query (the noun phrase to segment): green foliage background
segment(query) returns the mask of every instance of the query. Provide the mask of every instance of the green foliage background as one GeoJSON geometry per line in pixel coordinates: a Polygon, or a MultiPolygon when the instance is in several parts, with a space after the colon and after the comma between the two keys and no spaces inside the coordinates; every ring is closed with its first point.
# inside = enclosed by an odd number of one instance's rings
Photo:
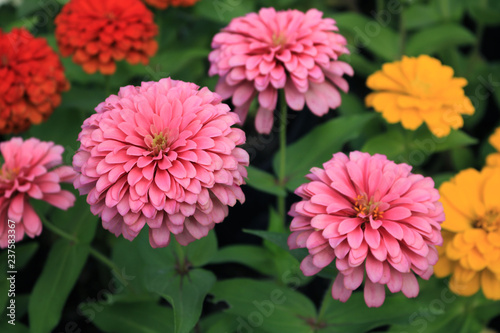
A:
{"type": "MultiPolygon", "coordinates": [[[[94,107],[121,86],[167,77],[196,83],[214,90],[217,78],[207,76],[211,37],[234,18],[270,5],[278,9],[295,8],[301,10],[317,8],[336,20],[341,34],[347,37],[351,54],[343,57],[355,70],[355,77],[350,79],[351,93],[343,95],[343,105],[324,118],[306,121],[302,127],[291,118],[291,126],[300,129],[289,137],[286,192],[275,180],[280,161],[274,155],[278,137],[265,138],[270,144],[258,149],[250,143],[245,146],[257,154],[249,170],[248,184],[254,189],[276,196],[288,196],[290,202],[297,199],[291,194],[312,166],[321,166],[334,152],[356,150],[386,154],[389,159],[413,165],[415,171],[433,177],[438,185],[460,170],[469,167],[482,167],[486,155],[494,150],[486,140],[499,123],[500,82],[500,61],[492,50],[500,23],[500,2],[495,0],[389,0],[385,1],[297,0],[202,0],[193,7],[153,10],[160,29],[159,50],[147,66],[119,63],[116,74],[108,78],[98,74],[88,75],[68,58],[62,60],[72,89],[63,95],[63,102],[48,121],[21,135],[55,142],[65,147],[64,162],[69,165],[78,146],[76,139],[83,120],[93,113],[94,107]],[[476,114],[465,119],[465,127],[444,139],[435,139],[424,126],[414,132],[405,131],[399,124],[389,126],[379,115],[364,106],[365,79],[384,63],[399,59],[403,55],[428,54],[437,57],[469,81],[466,92],[476,108],[476,114]]],[[[263,332],[366,332],[370,330],[396,332],[478,332],[488,325],[498,328],[499,302],[486,301],[481,294],[468,298],[456,296],[449,291],[446,280],[421,281],[421,295],[410,300],[399,294],[388,296],[382,308],[370,309],[366,307],[361,293],[357,293],[345,304],[332,300],[328,285],[337,274],[334,268],[325,269],[314,279],[303,276],[298,263],[307,253],[303,250],[287,251],[287,232],[273,208],[269,207],[268,232],[249,223],[248,243],[218,245],[216,232],[183,248],[174,241],[167,248],[154,250],[148,245],[147,234],[142,233],[134,242],[114,237],[100,227],[100,221],[90,213],[84,198],[79,198],[74,208],[64,212],[36,203],[37,212],[73,237],[72,241],[62,238],[45,228],[41,237],[18,244],[16,253],[18,270],[17,321],[16,327],[6,324],[7,284],[4,274],[6,270],[6,251],[0,254],[0,332],[98,332],[143,333],[170,332],[180,333],[263,332]],[[100,264],[101,260],[110,260],[109,267],[100,264]]],[[[0,26],[7,32],[13,27],[26,26],[38,37],[44,37],[55,50],[54,17],[66,0],[25,0],[21,7],[0,6],[0,26]]],[[[244,127],[249,138],[259,138],[250,119],[244,127]]],[[[238,223],[230,214],[226,223],[238,223]]],[[[221,232],[219,238],[232,236],[221,232]]],[[[251,196],[258,192],[245,189],[251,196]]]]}

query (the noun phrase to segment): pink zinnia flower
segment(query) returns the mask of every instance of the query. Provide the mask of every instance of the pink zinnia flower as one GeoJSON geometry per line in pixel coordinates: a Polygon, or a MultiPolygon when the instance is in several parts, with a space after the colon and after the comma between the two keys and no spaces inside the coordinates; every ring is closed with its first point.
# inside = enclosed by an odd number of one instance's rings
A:
{"type": "Polygon", "coordinates": [[[308,247],[309,254],[301,263],[302,272],[308,276],[315,274],[335,260],[339,271],[332,288],[332,298],[345,302],[361,284],[366,270],[364,293],[365,302],[370,307],[382,306],[385,298],[385,284],[392,293],[400,291],[408,297],[417,297],[419,289],[415,274],[425,279],[431,276],[438,257],[435,246],[442,243],[440,223],[445,220],[438,193],[431,178],[411,173],[411,166],[390,161],[383,155],[371,156],[367,153],[353,152],[348,157],[342,153],[334,154],[331,160],[323,164],[324,169],[313,168],[307,177],[311,182],[302,185],[294,192],[304,199],[293,205],[290,214],[294,217],[290,227],[293,232],[289,238],[290,249],[308,247]]]}
{"type": "Polygon", "coordinates": [[[64,148],[51,142],[43,142],[35,138],[31,138],[24,141],[20,138],[13,138],[8,141],[0,143],[0,150],[4,162],[0,170],[0,247],[5,248],[8,244],[8,220],[15,221],[15,230],[16,242],[22,240],[25,233],[32,238],[41,234],[42,228],[41,220],[30,204],[29,199],[31,198],[45,201],[54,206],[64,210],[74,205],[75,197],[71,192],[61,189],[60,182],[72,182],[76,175],[72,168],[68,166],[61,166],[64,148]]]}
{"type": "Polygon", "coordinates": [[[73,161],[74,167],[81,174],[74,183],[82,194],[88,194],[87,201],[91,206],[92,213],[102,218],[103,226],[117,236],[121,234],[131,241],[147,223],[152,247],[168,246],[171,232],[180,244],[185,245],[196,239],[206,236],[215,223],[221,222],[228,214],[228,205],[233,206],[237,200],[244,202],[244,195],[240,187],[244,183],[249,157],[245,150],[235,147],[245,142],[244,131],[230,127],[238,121],[238,116],[230,111],[226,104],[222,104],[220,96],[196,85],[168,78],[155,82],[143,82],[140,87],[128,86],[121,88],[117,96],[113,94],[96,108],[97,113],[85,120],[79,138],[81,145],[73,161]]]}
{"type": "Polygon", "coordinates": [[[258,13],[250,13],[243,17],[233,19],[227,27],[214,36],[212,43],[213,50],[208,57],[211,63],[209,74],[221,76],[215,90],[225,99],[232,96],[232,101],[243,122],[252,101],[257,94],[260,106],[255,121],[256,129],[261,133],[269,133],[273,125],[273,115],[277,102],[278,89],[284,89],[286,101],[289,107],[298,111],[303,109],[305,103],[314,114],[321,116],[327,113],[330,108],[336,108],[342,103],[337,87],[344,91],[348,91],[348,83],[342,78],[343,74],[353,75],[353,70],[349,65],[337,60],[340,55],[348,52],[345,37],[333,31],[338,30],[333,19],[322,17],[323,13],[315,9],[311,9],[305,13],[295,10],[277,11],[273,8],[263,8],[258,13]]]}

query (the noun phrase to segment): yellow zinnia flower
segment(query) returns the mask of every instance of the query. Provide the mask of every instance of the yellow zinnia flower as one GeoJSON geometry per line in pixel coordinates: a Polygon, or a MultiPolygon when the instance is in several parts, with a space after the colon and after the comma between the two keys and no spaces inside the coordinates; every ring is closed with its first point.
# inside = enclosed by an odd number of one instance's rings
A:
{"type": "Polygon", "coordinates": [[[405,129],[416,130],[424,121],[432,133],[438,137],[448,136],[451,128],[457,129],[463,126],[462,114],[473,115],[474,109],[469,98],[465,96],[463,88],[467,83],[466,78],[453,78],[453,69],[448,66],[442,65],[440,61],[427,55],[422,55],[418,57],[409,57],[403,56],[403,60],[384,64],[382,69],[369,76],[367,80],[367,86],[376,91],[366,96],[366,106],[375,108],[390,123],[401,122],[405,129]]]}
{"type": "Polygon", "coordinates": [[[446,219],[442,224],[443,246],[437,247],[440,259],[434,267],[436,277],[442,277],[452,274],[450,281],[450,289],[457,294],[467,296],[475,294],[481,288],[487,298],[495,300],[500,299],[500,199],[498,192],[500,185],[500,168],[485,167],[481,172],[471,168],[460,172],[448,182],[443,183],[439,189],[446,219]]]}
{"type": "Polygon", "coordinates": [[[490,136],[489,141],[489,142],[497,151],[496,153],[492,153],[487,156],[486,162],[488,166],[500,166],[500,128],[497,128],[494,133],[490,136]]]}

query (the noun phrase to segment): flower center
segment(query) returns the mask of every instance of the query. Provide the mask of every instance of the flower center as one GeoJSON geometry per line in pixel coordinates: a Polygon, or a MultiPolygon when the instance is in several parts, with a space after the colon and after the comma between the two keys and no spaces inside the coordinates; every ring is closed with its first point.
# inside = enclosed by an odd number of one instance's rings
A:
{"type": "Polygon", "coordinates": [[[286,35],[281,33],[279,34],[277,34],[273,33],[272,40],[272,46],[277,47],[275,46],[279,46],[284,47],[287,41],[286,35]]]}
{"type": "Polygon", "coordinates": [[[167,147],[167,139],[165,135],[164,137],[164,134],[160,132],[160,133],[155,135],[152,141],[151,145],[152,151],[156,154],[163,150],[167,147]]]}
{"type": "Polygon", "coordinates": [[[500,229],[500,213],[499,211],[495,209],[490,209],[492,210],[487,211],[485,215],[483,217],[479,218],[475,221],[474,226],[476,228],[481,228],[486,231],[488,232],[492,232],[496,231],[500,229]]]}
{"type": "Polygon", "coordinates": [[[382,219],[383,217],[383,212],[379,208],[379,202],[374,202],[373,198],[368,199],[366,194],[358,195],[355,200],[354,207],[353,207],[356,212],[356,216],[362,218],[366,220],[371,216],[373,220],[382,219]]]}
{"type": "Polygon", "coordinates": [[[21,168],[17,167],[12,169],[2,168],[4,167],[0,168],[0,180],[5,181],[11,181],[15,179],[18,176],[20,169],[21,168]]]}

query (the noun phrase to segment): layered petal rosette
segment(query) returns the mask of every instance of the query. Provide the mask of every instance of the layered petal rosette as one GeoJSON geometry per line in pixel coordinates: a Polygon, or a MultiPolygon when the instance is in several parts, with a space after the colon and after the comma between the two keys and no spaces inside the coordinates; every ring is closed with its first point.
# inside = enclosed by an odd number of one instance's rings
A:
{"type": "Polygon", "coordinates": [[[314,275],[334,261],[339,271],[332,288],[332,298],[345,302],[364,280],[364,297],[367,305],[371,307],[381,306],[385,298],[385,285],[393,293],[401,291],[408,297],[416,297],[419,291],[416,275],[428,280],[432,274],[434,265],[438,259],[436,246],[442,243],[440,223],[444,220],[443,209],[432,179],[411,173],[411,166],[390,161],[383,155],[371,156],[367,153],[351,152],[349,156],[336,152],[331,160],[323,164],[323,168],[313,168],[307,177],[311,182],[301,185],[295,192],[302,200],[292,206],[290,214],[293,218],[290,228],[292,232],[288,241],[290,248],[308,248],[309,254],[301,263],[302,272],[308,276],[314,275]]]}
{"type": "Polygon", "coordinates": [[[467,84],[467,79],[454,76],[453,68],[442,64],[439,60],[426,55],[421,55],[417,57],[409,57],[403,56],[402,60],[384,64],[382,69],[369,76],[367,80],[367,87],[375,91],[366,96],[366,105],[373,108],[378,112],[390,123],[400,122],[405,129],[415,130],[425,122],[430,131],[437,137],[443,137],[448,136],[452,128],[457,129],[463,126],[463,115],[472,115],[475,110],[469,98],[465,95],[464,88],[467,84]]]}
{"type": "Polygon", "coordinates": [[[56,28],[56,39],[63,56],[72,56],[73,61],[82,67],[85,72],[91,74],[97,71],[107,75],[113,74],[116,70],[116,62],[124,59],[131,64],[147,64],[150,57],[156,53],[158,45],[154,39],[158,32],[158,28],[153,19],[153,14],[141,0],[70,0],[62,9],[60,14],[55,18],[56,28]]]}
{"type": "Polygon", "coordinates": [[[15,222],[15,241],[21,241],[26,233],[31,239],[41,234],[43,224],[30,203],[30,199],[42,200],[58,208],[65,210],[74,205],[75,197],[71,192],[61,189],[60,183],[70,183],[75,179],[76,175],[72,168],[68,166],[61,166],[62,160],[63,147],[50,142],[44,142],[34,138],[24,140],[16,137],[8,141],[0,143],[1,156],[3,160],[0,170],[0,247],[5,248],[8,244],[8,220],[15,222]]]}
{"type": "Polygon", "coordinates": [[[443,245],[438,248],[439,260],[435,268],[435,276],[442,277],[451,275],[449,286],[451,291],[459,295],[470,296],[481,290],[487,299],[500,300],[500,202],[498,192],[500,185],[500,167],[486,167],[479,171],[471,168],[462,171],[449,181],[442,184],[439,189],[443,205],[447,218],[443,225],[443,245]]]}
{"type": "Polygon", "coordinates": [[[140,87],[128,86],[120,89],[119,95],[112,95],[96,108],[97,113],[85,120],[79,138],[81,145],[73,161],[74,167],[80,174],[75,183],[81,194],[86,194],[93,213],[101,217],[105,228],[130,240],[134,239],[146,224],[149,228],[150,243],[154,247],[168,246],[172,233],[180,244],[185,245],[196,239],[206,236],[215,223],[221,222],[228,215],[228,206],[233,206],[237,200],[244,202],[244,195],[240,187],[244,183],[249,157],[246,151],[235,146],[245,143],[244,131],[230,127],[238,121],[238,117],[226,104],[222,104],[220,96],[196,85],[168,78],[155,82],[143,82],[140,87]]]}
{"type": "Polygon", "coordinates": [[[233,19],[227,27],[214,36],[212,43],[213,50],[208,57],[211,63],[209,74],[221,76],[215,90],[225,99],[230,97],[242,121],[245,120],[249,107],[253,99],[258,96],[259,107],[255,121],[256,129],[261,133],[269,133],[273,125],[273,112],[276,108],[279,89],[284,89],[286,104],[295,111],[303,110],[305,103],[313,113],[319,116],[326,114],[330,108],[336,108],[342,103],[338,89],[348,91],[348,82],[343,78],[344,74],[353,75],[353,70],[348,64],[337,60],[340,55],[348,52],[345,38],[334,31],[338,30],[332,18],[322,18],[323,13],[315,9],[310,9],[305,13],[295,10],[277,11],[273,8],[263,8],[257,13],[250,13],[243,17],[233,19]]]}
{"type": "Polygon", "coordinates": [[[0,82],[0,134],[7,134],[25,131],[33,124],[38,124],[48,119],[56,107],[60,105],[62,92],[68,90],[70,85],[65,76],[64,69],[59,57],[43,38],[36,38],[23,28],[14,28],[10,33],[4,33],[0,28],[0,78],[3,78],[0,82]]]}

